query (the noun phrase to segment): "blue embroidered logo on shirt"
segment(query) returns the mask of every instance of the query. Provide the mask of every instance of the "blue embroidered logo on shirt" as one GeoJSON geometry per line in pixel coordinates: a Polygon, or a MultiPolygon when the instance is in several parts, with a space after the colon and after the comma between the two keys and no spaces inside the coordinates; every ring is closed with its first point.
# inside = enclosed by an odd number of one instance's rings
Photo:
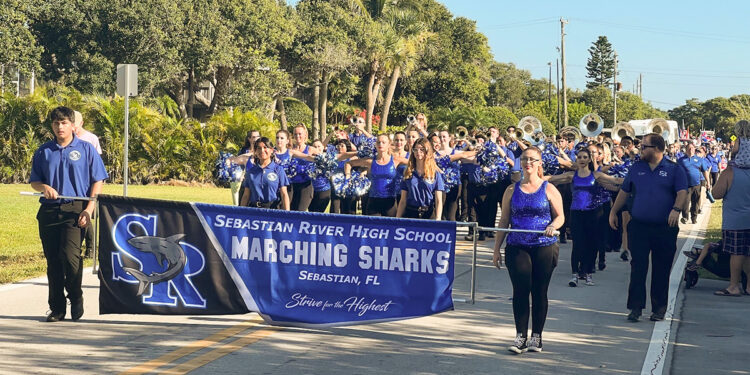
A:
{"type": "Polygon", "coordinates": [[[278,175],[276,173],[272,172],[268,174],[267,177],[269,181],[276,181],[278,179],[278,175]]]}
{"type": "Polygon", "coordinates": [[[71,152],[70,151],[69,158],[70,160],[75,161],[79,160],[81,158],[81,154],[79,151],[75,150],[71,152]]]}

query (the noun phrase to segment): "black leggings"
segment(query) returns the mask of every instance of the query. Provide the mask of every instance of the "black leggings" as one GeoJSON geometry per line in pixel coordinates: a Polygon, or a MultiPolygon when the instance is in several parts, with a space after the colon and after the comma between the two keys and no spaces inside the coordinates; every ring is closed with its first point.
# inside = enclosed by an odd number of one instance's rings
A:
{"type": "Polygon", "coordinates": [[[290,209],[293,211],[307,211],[313,198],[314,190],[311,180],[306,182],[296,183],[291,183],[291,189],[289,189],[290,201],[290,209]]]}
{"type": "Polygon", "coordinates": [[[718,179],[719,173],[720,172],[708,172],[710,173],[711,185],[711,186],[715,186],[716,183],[718,179]]]}
{"type": "Polygon", "coordinates": [[[356,207],[356,202],[355,198],[347,197],[340,197],[335,194],[331,195],[331,208],[330,212],[340,214],[354,214],[356,207]]]}
{"type": "Polygon", "coordinates": [[[513,309],[516,331],[524,335],[528,334],[529,313],[530,309],[529,302],[529,295],[531,295],[532,311],[532,333],[542,334],[548,310],[548,302],[547,293],[553,271],[558,262],[559,248],[557,243],[542,247],[534,247],[506,246],[505,253],[507,266],[513,288],[513,309]]]}
{"type": "Polygon", "coordinates": [[[367,215],[374,216],[395,217],[397,213],[396,198],[394,197],[389,198],[385,198],[369,197],[367,207],[367,215]]]}
{"type": "Polygon", "coordinates": [[[458,201],[461,194],[462,185],[459,184],[453,187],[445,196],[445,201],[443,206],[442,219],[450,221],[456,221],[456,216],[458,208],[458,201]]]}
{"type": "Polygon", "coordinates": [[[582,274],[593,273],[598,249],[602,247],[603,234],[600,227],[603,214],[603,207],[599,207],[595,209],[585,211],[571,210],[571,228],[573,243],[571,258],[572,273],[582,274]]]}
{"type": "Polygon", "coordinates": [[[328,206],[331,199],[331,190],[327,190],[325,191],[315,191],[311,202],[308,208],[309,212],[324,212],[328,206]]]}

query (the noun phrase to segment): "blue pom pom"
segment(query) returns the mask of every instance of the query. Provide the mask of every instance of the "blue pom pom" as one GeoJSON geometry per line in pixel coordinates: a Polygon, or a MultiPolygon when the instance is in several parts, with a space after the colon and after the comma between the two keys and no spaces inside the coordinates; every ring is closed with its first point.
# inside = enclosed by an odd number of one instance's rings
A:
{"type": "Polygon", "coordinates": [[[357,154],[358,158],[371,158],[375,157],[375,138],[366,138],[359,144],[357,154]]]}
{"type": "Polygon", "coordinates": [[[331,177],[332,186],[334,191],[335,195],[341,197],[346,197],[348,188],[348,180],[343,172],[337,172],[339,173],[334,173],[331,177]]]}
{"type": "Polygon", "coordinates": [[[312,178],[322,177],[329,178],[333,174],[338,167],[337,157],[335,152],[332,153],[327,151],[327,152],[320,154],[316,155],[314,159],[314,163],[309,166],[308,175],[312,178]]]}

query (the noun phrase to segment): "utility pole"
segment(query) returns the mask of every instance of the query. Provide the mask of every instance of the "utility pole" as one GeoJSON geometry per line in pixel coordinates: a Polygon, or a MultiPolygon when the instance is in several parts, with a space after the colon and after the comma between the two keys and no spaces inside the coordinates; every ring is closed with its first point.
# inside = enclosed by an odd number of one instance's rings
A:
{"type": "Polygon", "coordinates": [[[560,17],[561,29],[561,53],[562,77],[562,94],[563,114],[562,112],[563,120],[563,127],[568,126],[567,96],[566,77],[565,52],[564,35],[565,37],[564,26],[568,21],[560,17]]]}
{"type": "Polygon", "coordinates": [[[559,59],[556,59],[556,92],[557,116],[557,120],[556,124],[558,132],[559,132],[560,128],[560,80],[559,59]]]}
{"type": "Polygon", "coordinates": [[[643,73],[639,74],[638,89],[638,94],[641,99],[642,99],[642,74],[643,73]]]}
{"type": "Polygon", "coordinates": [[[618,56],[616,52],[614,54],[614,63],[613,86],[613,120],[612,127],[614,127],[617,122],[617,100],[616,102],[617,96],[617,58],[618,56]]]}
{"type": "Polygon", "coordinates": [[[551,62],[548,62],[549,70],[548,90],[548,108],[551,109],[551,87],[552,89],[551,80],[552,75],[551,66],[551,62]]]}

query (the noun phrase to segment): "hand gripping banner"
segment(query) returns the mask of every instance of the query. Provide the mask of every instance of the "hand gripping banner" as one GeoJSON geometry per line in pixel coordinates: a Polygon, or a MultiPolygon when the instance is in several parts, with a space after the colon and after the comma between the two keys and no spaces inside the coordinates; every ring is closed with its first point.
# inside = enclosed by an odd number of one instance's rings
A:
{"type": "Polygon", "coordinates": [[[238,314],[257,311],[271,324],[303,326],[324,326],[367,323],[425,316],[452,309],[456,224],[450,222],[297,212],[119,197],[100,195],[100,313],[177,314],[238,314]]]}

